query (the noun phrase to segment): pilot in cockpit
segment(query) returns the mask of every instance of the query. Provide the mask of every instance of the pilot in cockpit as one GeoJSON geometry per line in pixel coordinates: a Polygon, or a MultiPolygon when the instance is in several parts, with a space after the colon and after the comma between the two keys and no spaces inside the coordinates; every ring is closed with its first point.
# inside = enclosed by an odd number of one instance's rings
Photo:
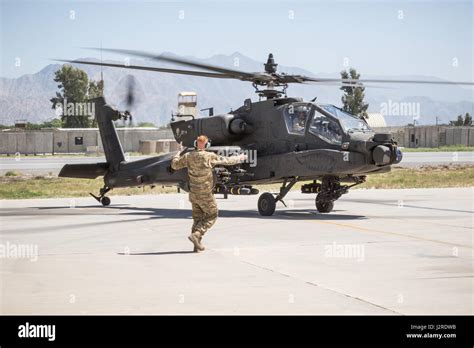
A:
{"type": "Polygon", "coordinates": [[[304,133],[306,123],[306,119],[308,114],[308,109],[304,106],[299,106],[296,110],[295,114],[293,118],[292,127],[292,131],[298,133],[304,133]]]}

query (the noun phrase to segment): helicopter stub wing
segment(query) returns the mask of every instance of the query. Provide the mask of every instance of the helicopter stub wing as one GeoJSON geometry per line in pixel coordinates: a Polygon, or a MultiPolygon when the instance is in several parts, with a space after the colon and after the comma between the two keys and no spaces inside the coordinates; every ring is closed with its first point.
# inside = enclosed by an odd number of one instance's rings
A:
{"type": "Polygon", "coordinates": [[[78,178],[89,179],[94,179],[101,176],[105,175],[110,164],[103,162],[105,163],[76,164],[68,164],[64,165],[59,174],[58,177],[78,178]]]}

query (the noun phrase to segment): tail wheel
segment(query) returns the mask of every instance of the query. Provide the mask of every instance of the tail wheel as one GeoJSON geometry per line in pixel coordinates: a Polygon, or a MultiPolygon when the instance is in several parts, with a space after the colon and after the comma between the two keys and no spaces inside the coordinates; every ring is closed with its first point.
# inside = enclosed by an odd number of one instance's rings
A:
{"type": "Polygon", "coordinates": [[[105,196],[101,198],[100,201],[103,206],[107,206],[110,205],[111,201],[111,199],[109,197],[105,196]]]}
{"type": "Polygon", "coordinates": [[[318,212],[323,213],[328,213],[332,211],[334,206],[334,202],[330,201],[318,201],[318,198],[316,198],[316,201],[315,201],[318,212]]]}
{"type": "Polygon", "coordinates": [[[266,192],[262,194],[259,198],[258,203],[258,210],[261,216],[272,216],[275,211],[276,205],[276,201],[274,197],[271,193],[266,192]]]}

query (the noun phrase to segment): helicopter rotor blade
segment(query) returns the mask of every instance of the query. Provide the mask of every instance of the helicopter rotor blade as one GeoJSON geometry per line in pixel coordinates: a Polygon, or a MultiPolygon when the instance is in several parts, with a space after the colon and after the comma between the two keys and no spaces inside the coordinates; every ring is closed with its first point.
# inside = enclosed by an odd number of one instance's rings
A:
{"type": "Polygon", "coordinates": [[[351,87],[377,87],[364,84],[368,83],[387,84],[419,84],[442,85],[461,85],[474,86],[474,82],[458,81],[407,80],[375,79],[357,79],[357,80],[337,78],[319,78],[300,75],[283,74],[253,73],[245,72],[237,70],[224,68],[208,64],[199,63],[194,61],[163,55],[157,55],[152,53],[141,51],[121,49],[110,49],[88,48],[95,50],[104,50],[110,52],[147,58],[152,60],[161,61],[208,70],[211,72],[203,71],[163,68],[121,64],[105,63],[101,63],[77,60],[73,61],[63,60],[57,60],[64,62],[131,69],[151,71],[215,78],[237,79],[243,81],[249,81],[259,85],[267,85],[272,82],[275,85],[281,85],[293,83],[313,84],[324,85],[335,85],[351,87]]]}
{"type": "Polygon", "coordinates": [[[185,59],[162,54],[158,55],[153,53],[142,51],[122,49],[112,49],[88,48],[94,50],[100,50],[108,52],[116,53],[135,56],[143,58],[147,58],[153,60],[166,62],[191,67],[203,69],[212,71],[218,73],[227,75],[240,80],[249,81],[253,81],[256,77],[254,73],[245,72],[243,71],[225,68],[208,64],[201,63],[190,60],[185,59]]]}
{"type": "Polygon", "coordinates": [[[393,83],[397,84],[423,84],[444,85],[468,85],[474,86],[474,82],[460,81],[441,81],[419,80],[400,80],[380,79],[361,79],[360,82],[365,83],[385,83],[389,84],[393,83]]]}
{"type": "Polygon", "coordinates": [[[419,80],[402,80],[380,79],[357,79],[357,80],[337,78],[314,78],[305,76],[297,75],[285,75],[290,79],[285,83],[290,83],[294,82],[299,83],[320,83],[331,82],[349,84],[355,84],[355,82],[365,84],[365,83],[398,84],[422,84],[445,85],[474,85],[474,82],[458,81],[441,81],[419,80]]]}
{"type": "Polygon", "coordinates": [[[362,83],[356,83],[334,82],[310,82],[312,83],[303,82],[303,84],[311,85],[315,86],[328,86],[343,87],[362,88],[366,88],[389,89],[393,89],[396,87],[385,85],[368,84],[362,83]]]}
{"type": "Polygon", "coordinates": [[[77,60],[70,60],[54,59],[55,61],[67,63],[77,64],[81,64],[99,66],[113,67],[118,68],[129,69],[158,72],[188,75],[203,77],[219,78],[232,79],[236,77],[224,74],[198,71],[175,69],[162,68],[143,66],[108,63],[93,62],[89,61],[77,60]]]}

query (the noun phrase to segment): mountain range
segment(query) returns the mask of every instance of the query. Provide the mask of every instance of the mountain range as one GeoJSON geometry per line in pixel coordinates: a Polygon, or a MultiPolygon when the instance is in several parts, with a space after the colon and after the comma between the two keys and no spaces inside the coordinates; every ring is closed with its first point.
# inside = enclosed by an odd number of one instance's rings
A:
{"type": "MultiPolygon", "coordinates": [[[[134,117],[134,122],[150,122],[156,125],[163,125],[170,121],[171,112],[177,110],[177,94],[182,91],[197,91],[199,109],[214,107],[215,113],[224,113],[239,107],[246,98],[258,99],[250,83],[233,80],[217,79],[103,67],[105,90],[105,96],[108,102],[115,105],[121,109],[125,109],[125,104],[128,75],[134,76],[136,83],[136,103],[131,111],[134,117]]],[[[446,123],[467,112],[473,114],[474,106],[473,89],[465,88],[459,86],[401,85],[394,84],[385,88],[367,87],[365,100],[369,105],[369,112],[382,112],[386,105],[403,105],[400,103],[412,103],[419,108],[419,117],[416,124],[434,124],[437,118],[438,123],[446,123]]],[[[61,64],[49,64],[37,73],[25,75],[15,78],[0,78],[0,124],[11,125],[16,120],[26,120],[33,123],[39,123],[57,117],[49,100],[53,97],[58,89],[57,83],[53,80],[55,71],[61,68],[61,64]]],[[[336,86],[290,85],[287,95],[302,97],[306,100],[312,99],[317,96],[317,101],[341,106],[342,91],[336,86]]],[[[247,71],[263,71],[263,63],[236,52],[230,55],[215,55],[206,59],[200,59],[190,56],[183,57],[205,63],[247,71]]],[[[277,71],[319,77],[339,77],[339,73],[315,73],[295,67],[279,66],[277,71]]],[[[385,116],[388,126],[404,125],[413,121],[413,114],[395,113],[385,116]]],[[[423,79],[436,81],[441,79],[430,76],[384,76],[366,75],[361,71],[361,78],[423,79]]],[[[90,79],[99,80],[101,75],[101,67],[73,64],[87,73],[90,79]]],[[[156,63],[139,59],[130,59],[130,65],[152,65],[156,63]]],[[[155,66],[170,67],[174,65],[164,63],[155,66]]],[[[93,58],[80,58],[84,60],[99,61],[93,58]]],[[[125,62],[111,61],[106,62],[123,64],[125,62]]]]}

